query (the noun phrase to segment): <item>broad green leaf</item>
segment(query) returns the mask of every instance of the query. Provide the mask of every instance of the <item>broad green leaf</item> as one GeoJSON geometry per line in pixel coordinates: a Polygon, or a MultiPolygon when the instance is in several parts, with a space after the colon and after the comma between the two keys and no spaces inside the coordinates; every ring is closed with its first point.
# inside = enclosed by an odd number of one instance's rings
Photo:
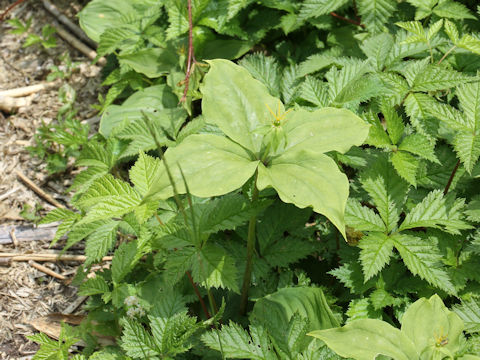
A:
{"type": "Polygon", "coordinates": [[[284,128],[287,135],[287,143],[285,148],[286,152],[297,152],[301,150],[312,151],[318,153],[324,153],[330,151],[337,151],[341,153],[345,153],[354,145],[360,146],[368,135],[369,127],[363,120],[349,111],[344,109],[326,108],[311,112],[300,109],[288,115],[284,128]]]}
{"type": "Polygon", "coordinates": [[[301,208],[312,207],[314,211],[324,215],[336,226],[345,238],[344,210],[348,196],[349,187],[347,178],[338,168],[334,161],[327,156],[301,149],[297,151],[293,148],[283,154],[273,159],[270,166],[266,167],[260,163],[258,170],[257,186],[261,190],[272,186],[284,202],[291,203],[301,208]]]}
{"type": "Polygon", "coordinates": [[[155,78],[166,74],[178,63],[178,58],[176,54],[168,49],[152,48],[144,48],[131,54],[119,55],[118,57],[120,64],[124,64],[129,66],[135,70],[135,71],[143,74],[150,78],[155,78]]]}
{"type": "Polygon", "coordinates": [[[380,216],[376,214],[374,210],[362,205],[358,201],[353,199],[349,199],[347,203],[345,214],[345,220],[347,225],[352,227],[356,230],[363,231],[374,231],[381,232],[386,230],[385,225],[382,220],[380,216]]]}
{"type": "Polygon", "coordinates": [[[371,360],[377,358],[378,354],[388,356],[396,360],[420,360],[419,355],[410,339],[408,338],[397,329],[387,323],[380,320],[372,319],[354,320],[341,328],[314,331],[307,334],[322,340],[332,349],[341,356],[358,360],[371,360]]]}
{"type": "Polygon", "coordinates": [[[476,82],[468,83],[460,85],[457,89],[456,94],[460,102],[461,108],[463,111],[469,128],[475,132],[480,128],[480,81],[476,82]]]}
{"type": "Polygon", "coordinates": [[[275,329],[270,326],[277,322],[287,324],[293,316],[296,313],[305,318],[309,319],[308,330],[319,329],[328,329],[339,325],[338,321],[334,316],[329,307],[322,290],[320,288],[304,287],[291,287],[281,289],[274,293],[266,296],[257,301],[250,316],[253,321],[261,324],[272,331],[275,335],[275,329]]]}
{"type": "Polygon", "coordinates": [[[468,50],[476,54],[480,54],[480,39],[479,39],[468,34],[465,34],[457,44],[457,46],[468,50]]]}
{"type": "Polygon", "coordinates": [[[415,275],[417,275],[431,284],[451,294],[455,294],[456,292],[447,273],[441,264],[441,256],[436,245],[433,244],[431,240],[427,238],[404,234],[392,235],[395,247],[398,251],[408,269],[415,275]]]}
{"type": "Polygon", "coordinates": [[[387,234],[376,232],[372,232],[360,239],[359,246],[361,250],[360,253],[360,259],[366,282],[367,281],[378,273],[389,263],[393,248],[393,242],[387,234]]]}
{"type": "Polygon", "coordinates": [[[165,85],[155,85],[136,92],[132,95],[121,105],[111,105],[106,108],[101,120],[99,132],[107,138],[115,128],[120,125],[126,125],[132,122],[143,119],[143,113],[150,117],[155,118],[155,113],[161,110],[169,108],[173,112],[177,106],[178,100],[169,87],[165,85]]]}
{"type": "Polygon", "coordinates": [[[160,352],[151,334],[149,334],[141,323],[133,319],[124,318],[123,322],[122,343],[122,348],[128,356],[131,356],[135,358],[151,357],[155,356],[160,352]]]}
{"type": "Polygon", "coordinates": [[[224,59],[231,60],[236,59],[240,57],[246,53],[253,47],[254,43],[247,41],[240,40],[234,39],[214,39],[216,40],[211,40],[206,43],[202,51],[203,55],[203,59],[207,60],[210,59],[224,59]]]}
{"type": "Polygon", "coordinates": [[[421,298],[409,307],[402,318],[401,332],[407,336],[415,345],[417,352],[428,358],[443,357],[444,350],[447,350],[454,355],[459,350],[461,338],[463,334],[464,323],[457,314],[447,309],[438,295],[434,295],[429,299],[421,298]],[[439,345],[444,339],[449,339],[445,344],[439,345]]]}
{"type": "Polygon", "coordinates": [[[260,153],[263,137],[254,131],[258,128],[272,123],[272,117],[268,108],[275,109],[280,106],[280,114],[284,112],[283,106],[279,101],[269,94],[265,85],[257,80],[253,79],[246,69],[225,60],[209,60],[210,68],[204,80],[202,106],[203,114],[207,122],[217,125],[229,138],[255,153],[260,153]]]}
{"type": "Polygon", "coordinates": [[[106,3],[101,0],[93,0],[88,3],[79,14],[79,23],[81,27],[90,38],[97,42],[100,42],[100,36],[106,29],[124,24],[123,19],[125,15],[135,12],[132,1],[124,0],[119,0],[114,3],[106,3]]]}
{"type": "Polygon", "coordinates": [[[305,80],[301,85],[300,90],[300,98],[310,102],[318,107],[322,108],[328,106],[329,102],[328,87],[327,83],[325,83],[313,77],[308,76],[305,80]]]}
{"type": "MultiPolygon", "coordinates": [[[[207,134],[201,134],[188,136],[179,146],[170,148],[165,152],[165,157],[177,189],[178,193],[185,193],[184,181],[181,170],[192,195],[203,197],[223,195],[239,188],[253,175],[258,165],[258,161],[253,160],[250,153],[242,147],[225,137],[207,134]]],[[[152,187],[145,198],[165,199],[173,195],[171,184],[163,165],[160,170],[156,172],[152,187]]]]}

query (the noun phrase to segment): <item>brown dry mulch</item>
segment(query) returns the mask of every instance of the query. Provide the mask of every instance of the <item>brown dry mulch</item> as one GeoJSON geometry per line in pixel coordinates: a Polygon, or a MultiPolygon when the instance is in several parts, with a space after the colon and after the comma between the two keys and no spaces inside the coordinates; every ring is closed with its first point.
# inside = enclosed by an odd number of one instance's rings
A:
{"type": "MultiPolygon", "coordinates": [[[[55,121],[58,110],[62,105],[58,98],[58,88],[38,92],[32,96],[32,104],[11,114],[0,112],[0,198],[0,232],[5,232],[8,227],[29,224],[19,214],[26,203],[29,207],[41,206],[43,214],[54,208],[42,199],[16,177],[15,171],[19,170],[38,185],[46,192],[65,205],[68,200],[68,195],[65,191],[74,176],[70,172],[57,176],[49,176],[43,161],[31,157],[25,147],[34,145],[33,136],[36,130],[42,123],[51,123],[55,121]]],[[[65,285],[60,281],[38,271],[25,262],[16,262],[9,266],[0,266],[0,359],[29,359],[38,347],[24,337],[35,332],[30,323],[33,319],[55,312],[61,312],[77,298],[75,287],[65,285]]],[[[45,50],[39,45],[26,48],[21,48],[26,36],[10,34],[11,26],[4,21],[0,25],[0,90],[12,89],[44,82],[52,65],[61,65],[59,57],[67,51],[70,55],[71,59],[81,63],[67,82],[77,91],[76,109],[81,120],[91,119],[97,112],[90,107],[97,102],[97,95],[101,80],[99,74],[100,68],[94,65],[85,57],[57,36],[57,47],[45,50]]],[[[18,18],[24,21],[33,19],[29,33],[41,34],[42,26],[52,23],[53,18],[44,9],[40,1],[27,0],[11,12],[6,18],[18,18]]],[[[14,244],[0,245],[0,252],[31,253],[48,252],[48,241],[31,241],[14,244]]],[[[81,1],[51,1],[65,14],[75,21],[75,16],[82,7],[81,1]]],[[[72,277],[75,271],[74,264],[43,263],[56,272],[72,277]]],[[[14,1],[0,0],[0,14],[14,1]]]]}

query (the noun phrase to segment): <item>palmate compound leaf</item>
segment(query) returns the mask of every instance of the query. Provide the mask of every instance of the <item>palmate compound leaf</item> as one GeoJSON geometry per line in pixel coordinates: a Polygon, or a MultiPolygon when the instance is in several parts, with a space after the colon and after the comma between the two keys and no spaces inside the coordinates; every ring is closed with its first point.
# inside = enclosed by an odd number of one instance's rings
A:
{"type": "MultiPolygon", "coordinates": [[[[327,108],[310,113],[304,110],[291,111],[283,116],[284,107],[279,100],[272,97],[264,85],[251,77],[247,70],[226,60],[209,60],[211,68],[205,79],[203,90],[202,108],[206,121],[217,125],[227,137],[209,134],[193,135],[187,137],[181,144],[166,151],[165,158],[179,193],[185,193],[184,179],[193,195],[203,197],[223,195],[239,188],[259,169],[257,188],[273,187],[283,200],[299,207],[310,207],[326,216],[344,233],[343,213],[348,195],[348,179],[338,169],[334,161],[322,153],[334,150],[343,153],[347,151],[354,145],[361,145],[368,134],[368,125],[348,110],[327,108]],[[271,133],[277,131],[284,132],[286,141],[281,140],[272,146],[271,133]],[[278,109],[276,115],[272,114],[271,109],[278,109]]],[[[157,171],[153,188],[146,195],[143,201],[168,198],[173,195],[169,178],[165,171],[157,171]]]]}

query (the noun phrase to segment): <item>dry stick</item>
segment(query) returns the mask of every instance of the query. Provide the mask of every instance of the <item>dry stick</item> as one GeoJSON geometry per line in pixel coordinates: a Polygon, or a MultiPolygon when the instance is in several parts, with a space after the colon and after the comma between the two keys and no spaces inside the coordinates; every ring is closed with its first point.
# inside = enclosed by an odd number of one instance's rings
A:
{"type": "Polygon", "coordinates": [[[70,20],[70,19],[60,12],[58,8],[48,0],[42,0],[43,5],[45,9],[49,12],[61,22],[81,40],[93,48],[96,48],[96,43],[87,36],[83,31],[83,30],[70,20]]]}
{"type": "Polygon", "coordinates": [[[186,75],[184,81],[185,85],[184,92],[182,98],[180,99],[180,103],[185,102],[186,100],[188,90],[189,86],[190,77],[192,72],[193,67],[192,65],[196,62],[194,53],[193,38],[193,28],[192,11],[192,7],[191,0],[188,0],[188,20],[189,26],[188,49],[187,68],[186,75]]]}
{"type": "Polygon", "coordinates": [[[60,203],[56,200],[50,195],[45,192],[32,181],[21,172],[18,170],[14,171],[20,179],[32,190],[45,200],[58,208],[65,208],[65,206],[60,203]]]}
{"type": "Polygon", "coordinates": [[[363,28],[365,28],[365,25],[358,21],[352,20],[342,16],[334,12],[331,12],[330,15],[339,19],[355,25],[359,26],[363,28]]]}
{"type": "Polygon", "coordinates": [[[458,160],[451,174],[444,190],[443,193],[445,195],[447,194],[452,183],[456,173],[458,169],[460,164],[460,160],[458,160]]]}
{"type": "Polygon", "coordinates": [[[53,81],[55,82],[42,83],[34,85],[0,91],[0,97],[10,97],[15,98],[27,96],[38,92],[44,90],[49,89],[55,87],[59,85],[59,82],[53,81]]]}
{"type": "MultiPolygon", "coordinates": [[[[61,254],[49,253],[28,254],[8,253],[0,253],[0,258],[8,258],[12,261],[16,262],[34,260],[32,261],[45,262],[69,261],[74,262],[84,262],[88,258],[84,255],[61,254]]],[[[100,260],[104,262],[110,261],[114,258],[111,256],[105,256],[100,260]]]]}
{"type": "Polygon", "coordinates": [[[0,22],[3,21],[7,14],[14,8],[19,5],[26,0],[18,0],[10,6],[4,11],[2,15],[0,15],[0,22]]]}
{"type": "Polygon", "coordinates": [[[37,263],[32,260],[29,260],[28,263],[29,265],[42,272],[46,274],[56,278],[63,281],[67,279],[66,277],[60,274],[59,274],[52,270],[42,265],[37,263]]]}
{"type": "MultiPolygon", "coordinates": [[[[97,52],[93,50],[65,30],[62,26],[57,23],[55,27],[59,36],[61,37],[72,46],[90,59],[93,60],[97,58],[97,52]]],[[[97,62],[99,65],[104,66],[106,63],[106,57],[101,57],[97,62]]]]}
{"type": "Polygon", "coordinates": [[[62,313],[65,314],[70,314],[74,312],[87,298],[87,296],[79,296],[76,300],[71,303],[62,313]]]}
{"type": "Polygon", "coordinates": [[[15,228],[12,228],[10,232],[10,236],[12,240],[12,242],[14,246],[14,247],[18,247],[18,245],[19,243],[17,238],[15,234],[15,228]]]}
{"type": "Polygon", "coordinates": [[[16,98],[5,96],[0,96],[0,110],[6,111],[7,112],[11,112],[19,108],[29,106],[31,103],[32,98],[16,98]]]}

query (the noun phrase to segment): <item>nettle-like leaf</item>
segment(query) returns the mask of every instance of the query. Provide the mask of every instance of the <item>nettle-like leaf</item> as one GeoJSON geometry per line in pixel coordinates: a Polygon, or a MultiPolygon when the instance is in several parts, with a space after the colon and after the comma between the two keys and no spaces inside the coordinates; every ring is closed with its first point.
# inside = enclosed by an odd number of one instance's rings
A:
{"type": "Polygon", "coordinates": [[[122,319],[123,328],[122,341],[121,346],[128,356],[135,358],[147,358],[159,356],[165,358],[172,358],[176,355],[188,351],[192,345],[190,338],[203,324],[197,323],[196,318],[188,315],[184,300],[177,293],[168,293],[160,297],[153,308],[148,317],[151,333],[145,329],[144,325],[137,320],[126,317],[122,319]]]}
{"type": "MultiPolygon", "coordinates": [[[[298,110],[285,113],[283,103],[271,96],[264,85],[251,77],[247,70],[224,60],[214,60],[210,62],[211,68],[205,78],[202,104],[203,114],[207,122],[214,124],[222,130],[226,137],[208,134],[188,136],[179,146],[166,150],[165,157],[179,192],[184,194],[183,175],[192,195],[201,197],[218,196],[238,189],[258,171],[257,186],[259,191],[272,186],[284,202],[292,203],[301,208],[310,207],[329,218],[336,227],[344,234],[343,214],[348,193],[348,182],[345,175],[341,173],[333,160],[323,153],[334,150],[343,153],[354,145],[361,145],[368,132],[368,126],[352,113],[346,110],[328,108],[313,112],[298,110]],[[272,109],[277,109],[275,114],[272,109]]],[[[170,181],[165,171],[158,171],[154,187],[146,197],[165,198],[172,196],[170,181]]]]}
{"type": "Polygon", "coordinates": [[[210,331],[202,335],[202,341],[209,347],[221,352],[225,356],[229,358],[242,359],[246,358],[256,360],[276,360],[277,357],[273,349],[273,346],[267,334],[266,329],[259,325],[250,325],[249,332],[240,326],[232,322],[230,324],[222,326],[221,330],[216,330],[210,331]]]}
{"type": "Polygon", "coordinates": [[[307,0],[304,1],[300,10],[299,18],[302,20],[320,16],[321,15],[327,14],[336,10],[346,4],[347,4],[348,0],[307,0]]]}
{"type": "Polygon", "coordinates": [[[362,21],[366,26],[369,31],[373,33],[378,33],[382,31],[384,26],[396,10],[397,6],[397,2],[393,0],[359,0],[357,4],[359,13],[362,17],[362,21]]]}
{"type": "Polygon", "coordinates": [[[399,227],[399,231],[421,227],[439,228],[447,232],[454,234],[460,234],[460,230],[471,229],[470,225],[464,221],[462,211],[464,207],[464,199],[458,199],[454,200],[444,196],[441,190],[435,190],[430,193],[406,215],[405,219],[399,227]]]}

